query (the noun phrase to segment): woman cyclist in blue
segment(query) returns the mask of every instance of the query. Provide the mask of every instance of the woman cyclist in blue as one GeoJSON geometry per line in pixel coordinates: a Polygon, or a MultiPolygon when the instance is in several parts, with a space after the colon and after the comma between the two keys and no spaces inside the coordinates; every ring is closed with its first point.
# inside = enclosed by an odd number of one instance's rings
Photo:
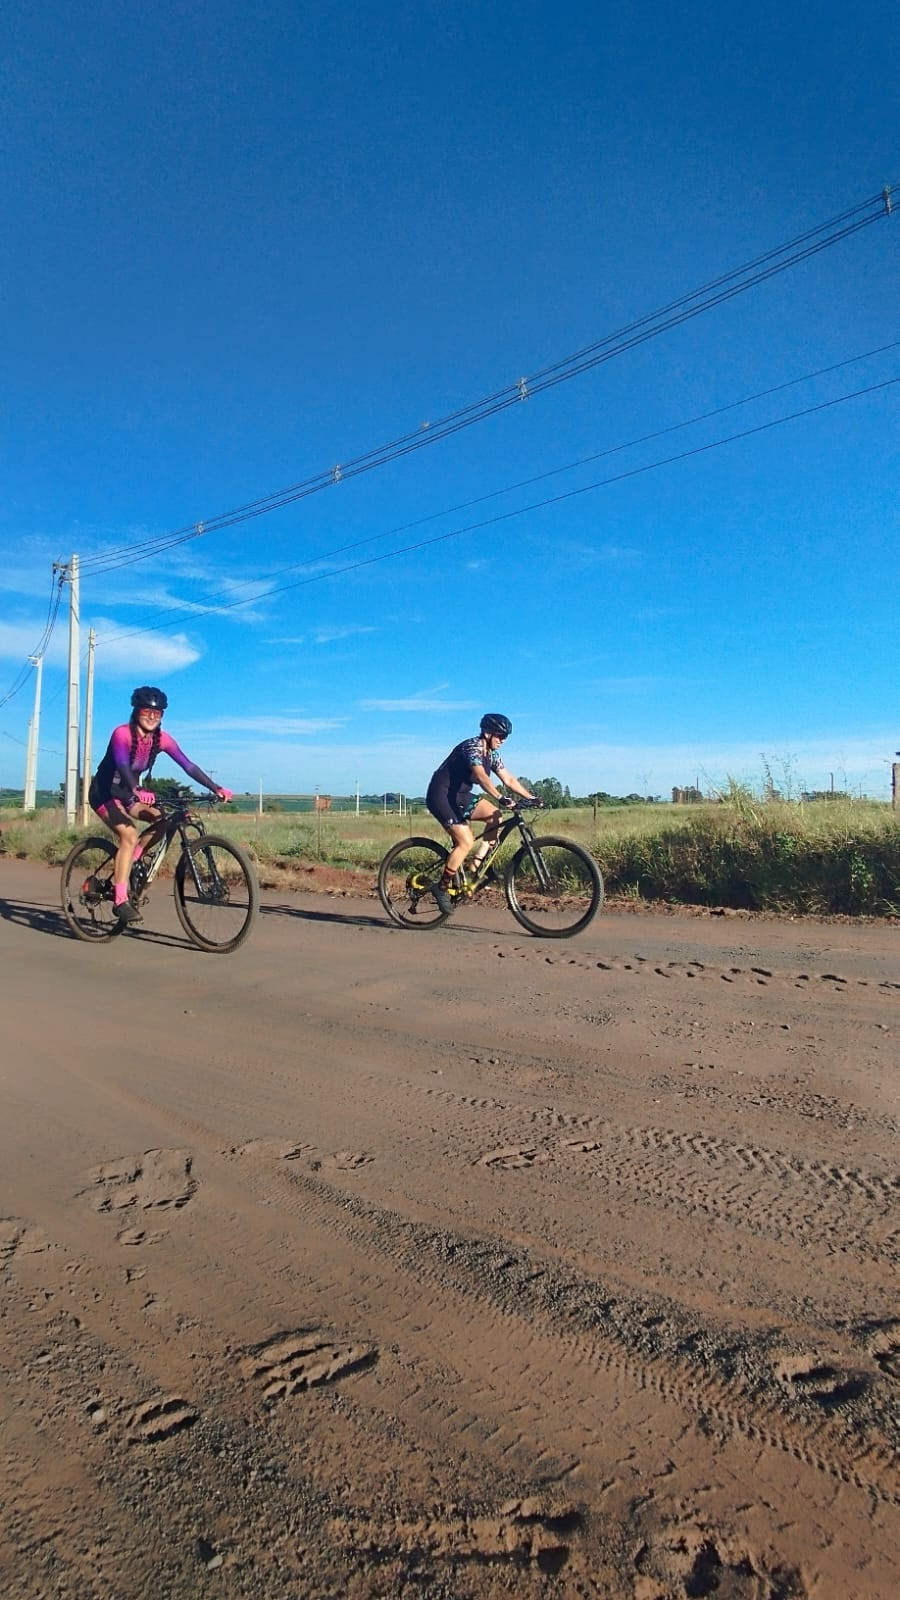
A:
{"type": "Polygon", "coordinates": [[[89,798],[91,806],[116,836],[118,845],[114,868],[114,913],[121,922],[132,922],[140,913],[128,899],[128,884],[131,865],[145,846],[139,845],[136,820],[151,821],[158,819],[161,813],[155,807],[155,793],[141,786],[142,775],[150,773],[157,755],[163,752],[177,763],[193,781],[202,785],[224,801],[231,800],[232,792],[219,786],[204,772],[187,758],[174,739],[160,726],[168,703],[166,694],[157,687],[145,685],[135,689],[131,696],[132,714],[129,722],[114,729],[104,756],[90,785],[89,798]]]}
{"type": "Polygon", "coordinates": [[[536,799],[505,766],[500,755],[500,746],[512,734],[512,722],[501,713],[489,713],[482,716],[479,736],[464,740],[453,749],[431,778],[426,796],[427,807],[450,835],[454,845],[447,858],[441,880],[433,892],[439,908],[445,915],[454,909],[449,891],[454,877],[476,843],[470,821],[485,821],[484,835],[475,859],[476,864],[485,857],[496,842],[501,820],[500,808],[505,797],[497,791],[496,779],[506,788],[526,799],[536,799]],[[488,799],[479,798],[473,795],[474,784],[484,790],[488,799]]]}

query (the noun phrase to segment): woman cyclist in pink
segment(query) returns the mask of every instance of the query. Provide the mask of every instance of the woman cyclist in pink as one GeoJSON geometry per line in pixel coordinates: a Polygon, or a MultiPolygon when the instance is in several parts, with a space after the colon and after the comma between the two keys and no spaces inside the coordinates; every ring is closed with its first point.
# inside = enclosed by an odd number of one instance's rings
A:
{"type": "Polygon", "coordinates": [[[231,800],[232,792],[215,784],[213,780],[186,757],[174,739],[161,728],[162,718],[168,704],[166,693],[156,687],[145,685],[135,689],[131,696],[132,714],[129,722],[115,728],[89,789],[90,805],[116,836],[118,842],[114,870],[114,912],[120,921],[127,923],[139,917],[139,911],[128,900],[128,887],[131,865],[143,850],[138,844],[136,820],[153,821],[160,817],[153,791],[141,786],[142,776],[149,777],[158,753],[164,753],[177,763],[193,781],[202,785],[224,801],[231,800]]]}

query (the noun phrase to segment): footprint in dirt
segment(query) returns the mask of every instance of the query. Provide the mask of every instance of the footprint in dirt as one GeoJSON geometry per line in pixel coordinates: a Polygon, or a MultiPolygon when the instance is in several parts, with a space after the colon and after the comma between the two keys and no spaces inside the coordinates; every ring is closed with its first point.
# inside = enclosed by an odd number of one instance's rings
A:
{"type": "Polygon", "coordinates": [[[809,1353],[784,1355],[775,1362],[775,1375],[790,1395],[804,1402],[812,1403],[824,1411],[833,1411],[845,1406],[862,1395],[869,1386],[870,1380],[864,1372],[851,1370],[836,1362],[826,1359],[817,1359],[809,1353]]]}
{"type": "Polygon", "coordinates": [[[88,1175],[88,1188],[79,1192],[91,1195],[95,1211],[109,1213],[134,1207],[138,1209],[178,1209],[187,1204],[197,1189],[197,1181],[192,1176],[192,1153],[183,1149],[153,1149],[133,1157],[125,1157],[103,1163],[91,1170],[88,1175]]]}
{"type": "Polygon", "coordinates": [[[191,1404],[180,1397],[172,1395],[143,1403],[136,1408],[128,1422],[127,1437],[129,1443],[156,1445],[193,1426],[199,1418],[199,1413],[191,1404]]]}
{"type": "Polygon", "coordinates": [[[240,1361],[243,1375],[261,1385],[263,1399],[269,1404],[353,1374],[373,1365],[378,1358],[378,1349],[370,1345],[332,1339],[321,1330],[313,1328],[277,1336],[254,1349],[240,1361]]]}
{"type": "Polygon", "coordinates": [[[549,1160],[549,1153],[530,1146],[517,1146],[504,1148],[485,1153],[476,1161],[475,1165],[496,1169],[507,1170],[531,1167],[549,1160]]]}
{"type": "Polygon", "coordinates": [[[31,1255],[43,1253],[51,1249],[51,1244],[41,1228],[27,1224],[16,1218],[0,1218],[0,1263],[6,1260],[10,1260],[17,1255],[31,1255]]]}
{"type": "Polygon", "coordinates": [[[866,1341],[873,1359],[881,1372],[890,1379],[900,1379],[900,1318],[890,1318],[870,1324],[866,1330],[866,1341]]]}
{"type": "Polygon", "coordinates": [[[807,1600],[807,1590],[796,1570],[780,1565],[770,1566],[757,1555],[716,1529],[686,1521],[656,1530],[641,1543],[634,1561],[633,1600],[700,1600],[713,1596],[718,1600],[807,1600]]]}
{"type": "Polygon", "coordinates": [[[340,1543],[351,1549],[365,1548],[369,1560],[376,1565],[394,1564],[398,1549],[416,1557],[420,1582],[430,1590],[431,1583],[442,1571],[466,1566],[499,1568],[504,1565],[516,1571],[531,1567],[551,1578],[566,1568],[583,1572],[583,1561],[575,1543],[584,1523],[581,1510],[567,1506],[553,1508],[530,1496],[509,1501],[493,1509],[477,1511],[448,1506],[381,1519],[374,1515],[366,1522],[358,1510],[351,1522],[336,1518],[332,1526],[340,1543]]]}

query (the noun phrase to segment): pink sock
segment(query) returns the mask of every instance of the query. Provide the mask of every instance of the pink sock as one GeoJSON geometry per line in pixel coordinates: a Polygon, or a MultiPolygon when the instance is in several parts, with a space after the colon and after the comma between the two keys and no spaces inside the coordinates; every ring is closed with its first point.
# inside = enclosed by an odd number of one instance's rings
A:
{"type": "Polygon", "coordinates": [[[143,852],[143,846],[139,843],[135,848],[133,855],[133,862],[137,862],[140,859],[143,852]]]}
{"type": "Polygon", "coordinates": [[[124,883],[114,883],[114,905],[118,906],[127,900],[128,886],[124,883]]]}

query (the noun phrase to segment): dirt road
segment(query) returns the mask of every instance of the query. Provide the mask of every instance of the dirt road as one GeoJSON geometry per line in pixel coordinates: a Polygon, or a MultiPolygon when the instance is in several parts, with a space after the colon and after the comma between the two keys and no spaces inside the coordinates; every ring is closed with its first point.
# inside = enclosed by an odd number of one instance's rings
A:
{"type": "Polygon", "coordinates": [[[157,885],[143,930],[96,949],[68,937],[59,912],[56,873],[9,860],[0,864],[2,1035],[0,1151],[0,1590],[7,1600],[220,1600],[353,1596],[602,1596],[617,1600],[889,1600],[900,1546],[897,1089],[900,1066],[900,929],[609,912],[574,942],[529,940],[503,911],[469,912],[432,935],[390,929],[374,900],[268,894],[251,943],[232,957],[204,956],[186,947],[165,885],[157,885]]]}

